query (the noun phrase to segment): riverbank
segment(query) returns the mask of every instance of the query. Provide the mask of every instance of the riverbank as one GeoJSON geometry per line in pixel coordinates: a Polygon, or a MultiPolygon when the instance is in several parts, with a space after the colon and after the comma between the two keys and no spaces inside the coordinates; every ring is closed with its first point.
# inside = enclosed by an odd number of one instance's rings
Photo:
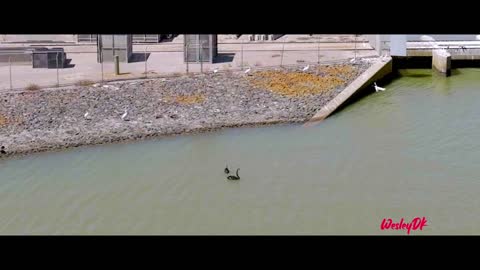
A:
{"type": "Polygon", "coordinates": [[[253,70],[248,74],[241,72],[225,72],[170,78],[116,82],[105,85],[78,86],[5,93],[0,94],[0,145],[5,147],[5,154],[0,154],[0,157],[88,145],[195,132],[204,132],[226,127],[234,127],[283,123],[304,122],[312,117],[320,108],[331,100],[371,65],[367,60],[354,65],[347,62],[331,65],[311,66],[305,73],[301,67],[290,67],[283,69],[253,70]],[[127,115],[122,119],[126,109],[127,115]]]}

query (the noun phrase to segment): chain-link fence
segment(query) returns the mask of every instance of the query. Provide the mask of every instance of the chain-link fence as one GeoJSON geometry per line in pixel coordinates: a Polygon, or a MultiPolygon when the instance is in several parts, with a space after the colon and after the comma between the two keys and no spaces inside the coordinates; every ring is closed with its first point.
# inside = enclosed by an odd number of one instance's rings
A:
{"type": "Polygon", "coordinates": [[[119,62],[119,72],[115,72],[115,62],[98,62],[95,45],[89,45],[77,46],[84,49],[69,48],[64,51],[60,49],[32,50],[8,50],[0,51],[0,90],[18,90],[71,85],[89,85],[95,83],[129,79],[152,78],[200,73],[216,73],[240,71],[248,71],[253,72],[260,69],[279,68],[297,66],[301,69],[309,65],[324,64],[344,62],[355,57],[367,57],[376,55],[374,50],[364,41],[345,43],[320,43],[310,42],[304,43],[282,42],[240,42],[218,43],[218,49],[214,52],[196,54],[195,59],[186,59],[185,51],[192,53],[198,50],[202,53],[206,48],[197,47],[202,45],[190,45],[186,48],[184,44],[150,44],[134,45],[132,54],[128,62],[119,62]],[[205,56],[209,59],[200,59],[205,56]]]}

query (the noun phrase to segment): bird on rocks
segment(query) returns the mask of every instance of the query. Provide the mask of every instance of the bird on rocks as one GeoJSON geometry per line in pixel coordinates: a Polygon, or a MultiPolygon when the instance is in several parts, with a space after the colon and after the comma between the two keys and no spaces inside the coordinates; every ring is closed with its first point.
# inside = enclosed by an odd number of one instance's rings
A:
{"type": "Polygon", "coordinates": [[[244,73],[247,74],[251,71],[251,68],[247,68],[244,73]]]}
{"type": "Polygon", "coordinates": [[[89,112],[88,111],[84,114],[84,118],[87,120],[88,120],[92,119],[89,117],[89,112]]]}
{"type": "Polygon", "coordinates": [[[306,71],[309,69],[309,65],[306,66],[301,70],[305,72],[306,71]]]}
{"type": "Polygon", "coordinates": [[[215,73],[219,72],[218,71],[218,68],[216,68],[212,71],[215,73]]]}
{"type": "Polygon", "coordinates": [[[2,154],[6,154],[5,147],[3,146],[1,146],[0,153],[2,154]]]}
{"type": "Polygon", "coordinates": [[[122,114],[121,119],[125,121],[126,118],[128,114],[128,112],[126,108],[125,111],[123,115],[122,114]]]}

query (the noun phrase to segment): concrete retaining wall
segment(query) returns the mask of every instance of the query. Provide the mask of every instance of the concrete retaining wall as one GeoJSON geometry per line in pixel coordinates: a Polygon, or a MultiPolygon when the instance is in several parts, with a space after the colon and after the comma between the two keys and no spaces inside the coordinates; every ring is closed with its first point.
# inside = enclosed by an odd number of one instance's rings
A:
{"type": "MultiPolygon", "coordinates": [[[[480,60],[480,48],[468,48],[467,50],[463,50],[459,48],[455,47],[454,47],[447,50],[451,56],[452,60],[480,60]]],[[[408,49],[406,54],[410,57],[419,56],[428,56],[428,57],[432,56],[432,49],[408,49]]]]}
{"type": "Polygon", "coordinates": [[[447,76],[450,76],[451,72],[451,55],[447,52],[444,50],[434,50],[432,53],[432,68],[443,74],[447,76]]]}
{"type": "Polygon", "coordinates": [[[358,91],[364,88],[373,84],[373,82],[381,79],[392,72],[392,58],[388,58],[385,62],[381,61],[375,63],[361,75],[350,84],[345,89],[326,105],[309,120],[309,123],[314,123],[319,122],[323,120],[336,110],[339,106],[345,102],[353,95],[358,91]]]}

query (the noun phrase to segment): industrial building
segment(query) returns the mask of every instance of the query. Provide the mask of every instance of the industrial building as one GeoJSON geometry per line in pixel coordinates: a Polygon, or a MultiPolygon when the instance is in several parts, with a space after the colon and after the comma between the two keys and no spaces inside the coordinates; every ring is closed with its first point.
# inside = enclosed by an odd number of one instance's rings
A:
{"type": "MultiPolygon", "coordinates": [[[[382,51],[389,51],[390,55],[395,56],[416,56],[420,50],[421,49],[414,49],[415,45],[406,46],[410,43],[412,44],[416,42],[426,42],[421,37],[426,35],[413,34],[411,35],[385,35],[367,35],[365,36],[369,42],[369,44],[381,54],[382,51]]],[[[474,44],[472,42],[478,42],[478,35],[473,34],[467,35],[439,35],[429,34],[430,37],[440,44],[444,44],[451,45],[452,48],[464,45],[466,46],[474,44]]],[[[425,49],[427,53],[431,51],[430,49],[425,49]]]]}

